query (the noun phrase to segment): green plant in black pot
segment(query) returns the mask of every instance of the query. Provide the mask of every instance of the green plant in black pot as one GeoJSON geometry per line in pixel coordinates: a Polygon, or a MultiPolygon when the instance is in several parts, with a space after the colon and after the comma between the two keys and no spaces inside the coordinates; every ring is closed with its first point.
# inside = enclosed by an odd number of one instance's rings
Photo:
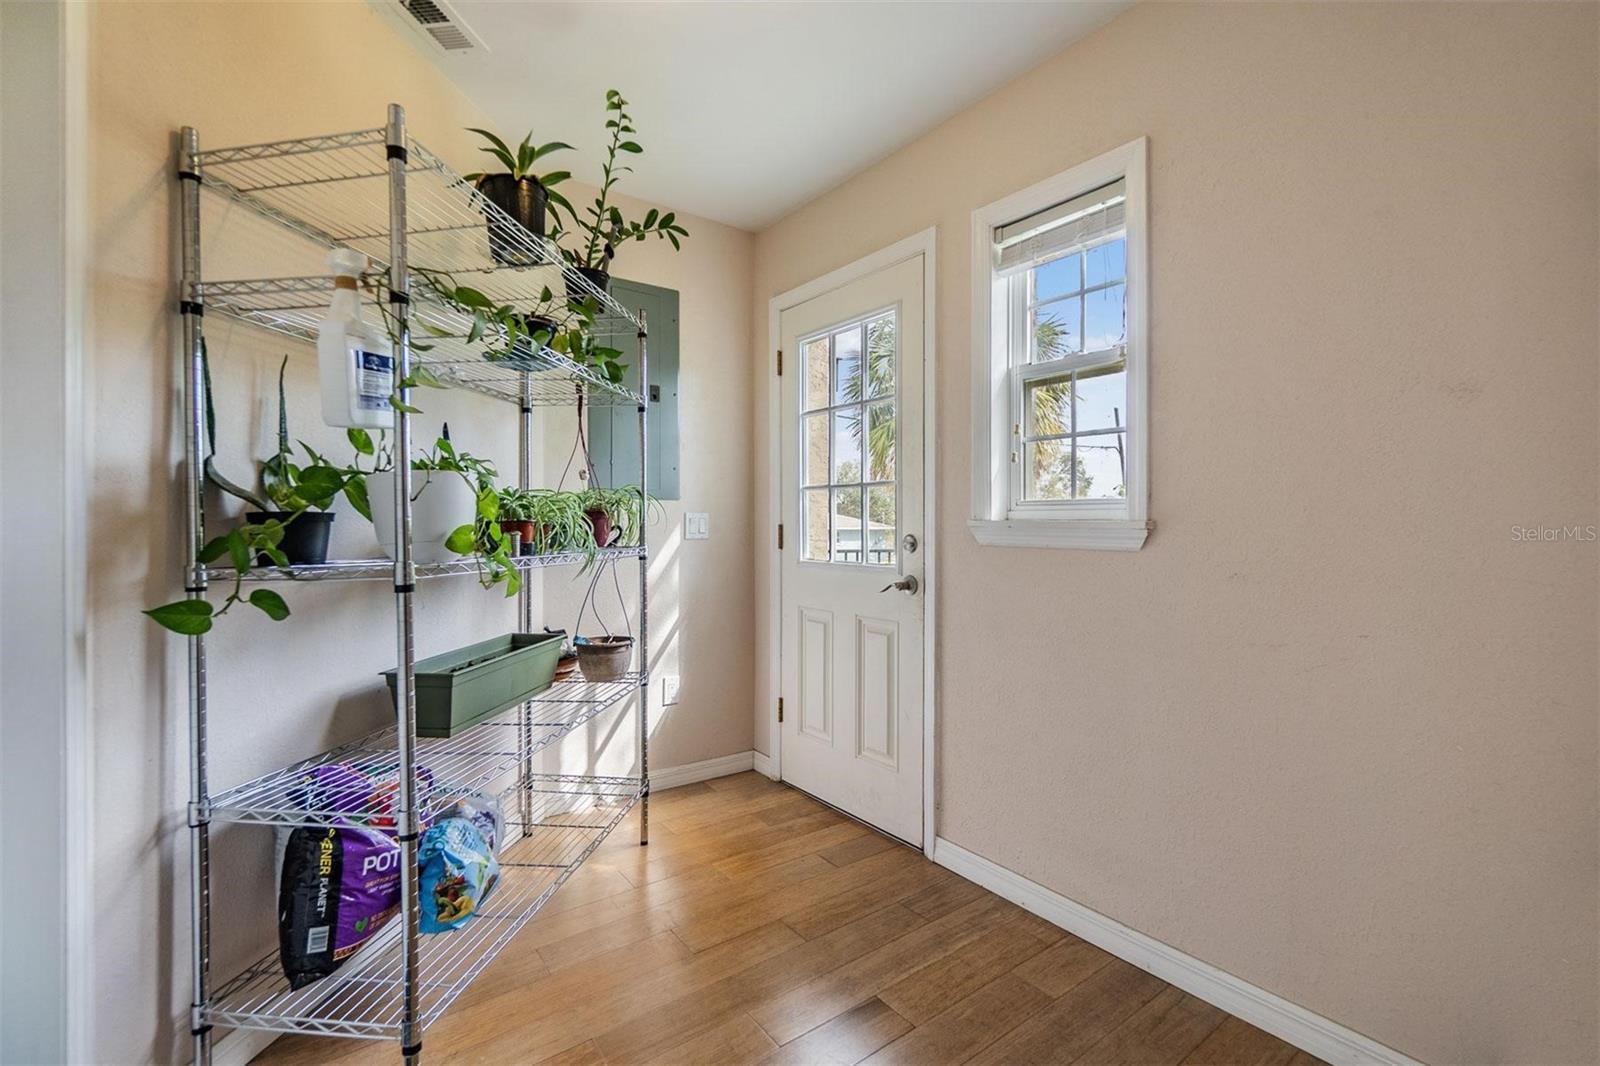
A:
{"type": "MultiPolygon", "coordinates": [[[[545,238],[547,212],[559,224],[559,208],[572,212],[571,204],[553,187],[571,176],[568,171],[551,171],[538,176],[532,169],[540,159],[558,150],[570,150],[572,146],[558,140],[534,146],[531,131],[514,150],[491,131],[472,127],[471,131],[489,143],[481,149],[500,162],[506,171],[495,173],[483,172],[465,175],[465,180],[472,181],[481,195],[508,215],[518,227],[537,238],[545,238]]],[[[509,228],[502,220],[491,217],[488,233],[491,256],[501,265],[536,265],[544,261],[541,242],[509,228]]]]}
{"type": "Polygon", "coordinates": [[[632,172],[632,167],[619,160],[624,156],[641,154],[643,149],[636,139],[632,116],[627,112],[628,102],[614,88],[606,93],[606,127],[610,136],[599,195],[581,212],[568,208],[575,242],[570,246],[559,244],[568,231],[562,228],[559,217],[550,237],[561,246],[563,256],[600,291],[609,291],[610,265],[618,247],[626,242],[654,237],[668,240],[676,250],[688,231],[675,222],[675,213],[650,209],[642,219],[629,220],[609,198],[623,174],[632,172]]]}
{"type": "MultiPolygon", "coordinates": [[[[262,465],[260,494],[242,487],[222,475],[215,465],[215,418],[208,354],[202,343],[202,383],[206,420],[206,450],[203,466],[205,478],[222,491],[258,508],[246,515],[246,523],[205,543],[197,555],[204,565],[227,558],[233,569],[233,587],[220,606],[203,599],[184,599],[143,611],[164,628],[186,635],[203,634],[236,603],[248,602],[277,622],[291,613],[281,594],[261,587],[243,596],[243,583],[254,565],[288,566],[325,561],[328,532],[333,516],[325,512],[343,493],[357,510],[367,515],[365,490],[358,462],[350,467],[335,466],[301,442],[309,462],[294,464],[289,447],[284,389],[287,355],[280,365],[278,451],[262,465]]],[[[369,454],[376,450],[365,430],[351,428],[347,435],[360,454],[364,440],[369,454]]]]}

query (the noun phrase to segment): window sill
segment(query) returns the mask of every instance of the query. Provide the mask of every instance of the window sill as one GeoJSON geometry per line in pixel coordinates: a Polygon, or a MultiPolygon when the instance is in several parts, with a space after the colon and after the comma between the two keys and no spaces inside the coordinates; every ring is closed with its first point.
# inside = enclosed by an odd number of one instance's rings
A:
{"type": "Polygon", "coordinates": [[[978,543],[986,546],[1138,551],[1145,541],[1154,522],[1123,519],[1090,519],[1084,518],[1042,519],[968,520],[969,529],[978,543]]]}

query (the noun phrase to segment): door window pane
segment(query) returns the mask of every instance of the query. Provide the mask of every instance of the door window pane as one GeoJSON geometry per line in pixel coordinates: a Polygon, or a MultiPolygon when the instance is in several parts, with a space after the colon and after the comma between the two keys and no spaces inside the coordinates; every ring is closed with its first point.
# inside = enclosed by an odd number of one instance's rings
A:
{"type": "Polygon", "coordinates": [[[833,440],[833,459],[831,480],[834,484],[859,483],[862,479],[861,451],[862,407],[848,407],[832,412],[833,440]]]}
{"type": "Polygon", "coordinates": [[[862,343],[862,330],[859,325],[833,334],[833,357],[834,373],[833,404],[857,402],[862,398],[861,367],[862,343]]]}
{"type": "Polygon", "coordinates": [[[866,327],[867,339],[867,398],[891,397],[895,394],[896,382],[897,342],[894,315],[888,314],[868,322],[866,327]]]}
{"type": "Polygon", "coordinates": [[[862,562],[863,542],[863,525],[862,521],[863,491],[859,485],[847,488],[837,488],[833,490],[833,516],[832,561],[858,563],[862,562]]]}
{"type": "Polygon", "coordinates": [[[803,490],[802,497],[804,533],[802,547],[802,558],[809,561],[825,561],[829,559],[831,529],[830,524],[830,493],[827,488],[803,490]]]}
{"type": "Polygon", "coordinates": [[[897,444],[895,408],[892,402],[871,404],[867,409],[867,481],[889,481],[895,479],[896,448],[897,444]]]}
{"type": "Polygon", "coordinates": [[[829,483],[828,414],[824,413],[802,416],[803,477],[805,485],[825,485],[829,483]]]}
{"type": "Polygon", "coordinates": [[[825,336],[807,342],[803,345],[802,352],[804,383],[804,410],[812,410],[828,406],[829,392],[829,339],[825,336]]]}
{"type": "Polygon", "coordinates": [[[874,485],[867,488],[866,562],[871,565],[895,565],[897,561],[897,516],[895,504],[895,487],[891,485],[874,485]]]}

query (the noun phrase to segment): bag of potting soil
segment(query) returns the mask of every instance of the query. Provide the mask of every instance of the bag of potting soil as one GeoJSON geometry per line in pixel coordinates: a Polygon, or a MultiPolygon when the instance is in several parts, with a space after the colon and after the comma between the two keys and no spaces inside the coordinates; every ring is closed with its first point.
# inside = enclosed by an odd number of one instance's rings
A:
{"type": "Polygon", "coordinates": [[[390,837],[371,829],[348,825],[333,827],[298,827],[291,832],[284,850],[279,896],[280,958],[291,988],[299,989],[331,973],[399,912],[402,851],[390,837]]]}
{"type": "Polygon", "coordinates": [[[438,933],[459,927],[471,921],[493,889],[498,877],[499,867],[493,850],[474,821],[464,817],[447,817],[437,820],[424,834],[419,848],[420,884],[420,928],[422,933],[438,933]]]}
{"type": "Polygon", "coordinates": [[[498,798],[484,792],[476,791],[468,794],[440,813],[439,818],[462,818],[472,823],[478,830],[490,855],[497,855],[503,832],[503,815],[498,798]]]}

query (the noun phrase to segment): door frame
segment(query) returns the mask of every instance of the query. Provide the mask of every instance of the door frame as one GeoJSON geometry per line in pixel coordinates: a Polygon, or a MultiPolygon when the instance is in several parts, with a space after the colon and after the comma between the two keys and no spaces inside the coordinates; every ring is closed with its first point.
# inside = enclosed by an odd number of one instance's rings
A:
{"type": "MultiPolygon", "coordinates": [[[[936,616],[939,585],[937,566],[937,442],[935,305],[937,226],[932,226],[802,285],[772,297],[769,302],[769,351],[776,352],[781,344],[781,312],[830,291],[919,255],[923,257],[924,380],[923,397],[923,511],[922,518],[924,562],[923,675],[923,851],[931,860],[936,836],[935,780],[936,770],[936,616]]],[[[769,724],[770,778],[782,779],[782,736],[776,712],[782,684],[782,612],[781,559],[773,540],[760,567],[765,572],[770,604],[767,656],[769,671],[765,708],[769,724]]],[[[775,530],[781,521],[782,494],[781,423],[781,381],[774,369],[768,376],[768,477],[772,488],[768,505],[768,530],[775,530]]]]}

